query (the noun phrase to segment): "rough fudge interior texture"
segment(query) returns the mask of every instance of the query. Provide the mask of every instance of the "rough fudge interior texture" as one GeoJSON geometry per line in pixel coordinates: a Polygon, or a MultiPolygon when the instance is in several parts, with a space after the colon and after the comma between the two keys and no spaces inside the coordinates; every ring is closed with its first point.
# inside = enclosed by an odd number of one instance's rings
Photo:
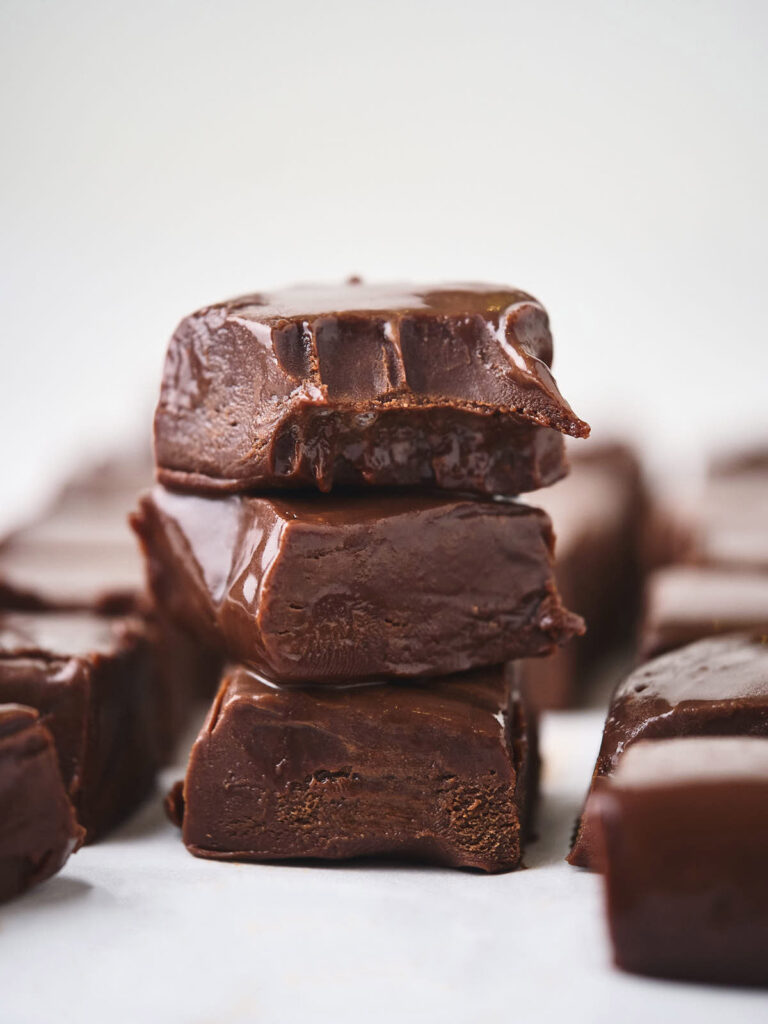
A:
{"type": "Polygon", "coordinates": [[[515,495],[555,481],[566,471],[559,431],[582,437],[589,431],[561,396],[551,374],[552,340],[546,312],[534,298],[518,290],[478,285],[415,288],[405,285],[371,287],[353,283],[341,287],[298,288],[241,297],[200,310],[182,321],[170,342],[155,421],[156,458],[161,483],[203,492],[314,486],[327,491],[334,485],[432,486],[491,494],[515,495]]]}
{"type": "Polygon", "coordinates": [[[616,963],[626,970],[663,977],[734,984],[768,984],[768,872],[768,740],[752,738],[690,738],[636,743],[623,758],[615,773],[596,796],[594,818],[602,851],[609,923],[616,963]]]}
{"type": "MultiPolygon", "coordinates": [[[[759,637],[727,636],[706,639],[671,652],[643,665],[619,685],[612,699],[594,772],[591,792],[597,791],[601,779],[614,771],[625,750],[637,740],[689,736],[768,736],[768,645],[759,637]]],[[[568,861],[577,866],[600,867],[596,848],[589,796],[568,861]]]]}
{"type": "Polygon", "coordinates": [[[143,499],[134,522],[146,552],[151,586],[157,601],[177,621],[224,645],[229,657],[251,664],[272,681],[287,683],[354,681],[373,678],[422,676],[461,671],[515,657],[545,653],[583,628],[579,619],[564,610],[554,585],[551,567],[552,528],[544,512],[515,503],[458,499],[407,492],[332,495],[321,498],[222,497],[208,498],[174,494],[159,487],[143,499]]]}
{"type": "Polygon", "coordinates": [[[639,462],[630,448],[618,443],[570,445],[571,472],[567,478],[534,498],[550,516],[555,530],[555,578],[564,603],[587,621],[587,633],[545,658],[524,662],[523,672],[530,699],[540,708],[560,708],[572,706],[584,697],[598,665],[628,642],[640,611],[643,570],[643,536],[644,514],[649,504],[639,462]]]}
{"type": "Polygon", "coordinates": [[[36,708],[55,741],[62,777],[89,842],[117,824],[147,795],[153,783],[158,757],[156,734],[154,730],[154,665],[145,627],[140,619],[107,619],[84,613],[7,613],[0,616],[0,703],[15,702],[36,708]]]}
{"type": "Polygon", "coordinates": [[[189,849],[198,856],[226,859],[344,858],[384,854],[493,872],[517,867],[538,777],[536,731],[519,698],[513,666],[404,686],[393,683],[339,687],[285,688],[266,684],[249,670],[234,667],[225,677],[215,703],[192,752],[183,791],[183,838],[189,849]]]}
{"type": "Polygon", "coordinates": [[[706,637],[718,634],[746,631],[768,635],[768,573],[751,570],[738,570],[680,565],[659,570],[649,578],[646,595],[646,612],[641,645],[641,657],[649,658],[706,637]]]}
{"type": "Polygon", "coordinates": [[[0,901],[13,897],[58,872],[82,842],[83,830],[78,824],[62,780],[52,736],[41,723],[36,710],[15,704],[0,704],[0,901]]]}

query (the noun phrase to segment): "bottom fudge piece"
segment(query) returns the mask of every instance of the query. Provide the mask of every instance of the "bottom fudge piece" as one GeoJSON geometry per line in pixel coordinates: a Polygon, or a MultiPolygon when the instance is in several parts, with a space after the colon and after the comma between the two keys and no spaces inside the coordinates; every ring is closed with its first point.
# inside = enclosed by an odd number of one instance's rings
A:
{"type": "Polygon", "coordinates": [[[537,788],[538,758],[535,725],[520,700],[514,666],[491,668],[422,683],[285,688],[267,684],[245,667],[232,668],[224,679],[212,709],[192,751],[183,791],[183,839],[190,851],[198,856],[234,860],[305,858],[339,859],[379,854],[498,873],[518,866],[537,788]]]}
{"type": "Polygon", "coordinates": [[[680,565],[658,570],[649,578],[646,597],[646,610],[641,642],[641,657],[649,658],[708,636],[739,631],[759,632],[768,635],[768,574],[763,572],[680,565]]]}
{"type": "Polygon", "coordinates": [[[45,880],[60,870],[70,855],[81,846],[84,833],[77,821],[63,784],[52,737],[40,721],[37,710],[15,704],[1,704],[0,709],[0,901],[8,899],[45,880]]]}
{"type": "MultiPolygon", "coordinates": [[[[768,737],[768,646],[760,636],[737,635],[705,639],[668,653],[638,668],[615,691],[605,724],[602,742],[595,767],[590,795],[600,787],[602,779],[613,772],[627,747],[641,739],[659,739],[686,736],[722,736],[735,735],[768,737]]],[[[590,796],[588,796],[568,860],[574,866],[600,868],[599,852],[596,848],[590,796]]]]}
{"type": "Polygon", "coordinates": [[[0,616],[0,702],[17,702],[36,708],[55,741],[64,782],[89,842],[123,820],[151,790],[156,770],[158,757],[154,712],[154,659],[143,621],[136,619],[106,619],[85,613],[8,613],[0,616]]]}
{"type": "Polygon", "coordinates": [[[753,738],[689,738],[635,744],[595,799],[594,817],[602,849],[608,918],[617,966],[633,972],[671,978],[731,984],[768,985],[768,752],[768,740],[753,738]]]}

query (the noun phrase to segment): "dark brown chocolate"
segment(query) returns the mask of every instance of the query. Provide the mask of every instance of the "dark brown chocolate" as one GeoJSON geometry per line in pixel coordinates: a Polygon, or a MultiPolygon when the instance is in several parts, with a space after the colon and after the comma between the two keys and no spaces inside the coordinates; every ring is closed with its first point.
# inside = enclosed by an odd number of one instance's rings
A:
{"type": "Polygon", "coordinates": [[[40,721],[37,710],[15,704],[0,704],[0,901],[6,900],[49,878],[63,867],[70,855],[80,847],[84,834],[77,821],[63,784],[52,737],[40,721]]]}
{"type": "Polygon", "coordinates": [[[564,603],[584,618],[587,624],[587,633],[544,659],[529,660],[522,665],[527,692],[538,709],[571,707],[583,699],[601,663],[627,644],[637,622],[641,600],[644,543],[643,534],[644,515],[649,505],[639,460],[627,444],[588,442],[573,453],[571,471],[566,479],[536,496],[536,502],[550,515],[556,535],[555,578],[564,603]]]}
{"type": "Polygon", "coordinates": [[[266,677],[279,683],[326,683],[421,676],[458,672],[516,657],[544,654],[582,629],[581,621],[563,608],[551,577],[551,528],[545,513],[514,502],[487,502],[399,492],[305,498],[233,497],[211,498],[175,494],[158,487],[142,500],[133,521],[146,553],[150,583],[158,605],[180,624],[224,646],[229,657],[251,664],[266,677]]]}
{"type": "Polygon", "coordinates": [[[617,770],[595,798],[595,822],[602,851],[609,923],[617,966],[629,971],[660,977],[727,984],[768,985],[768,875],[768,740],[752,738],[689,738],[636,743],[623,758],[617,770]]]}
{"type": "Polygon", "coordinates": [[[765,634],[768,641],[768,574],[763,572],[681,565],[659,570],[649,578],[646,596],[646,610],[641,643],[641,658],[647,659],[712,635],[742,631],[765,634]]]}
{"type": "Polygon", "coordinates": [[[760,638],[738,635],[705,639],[671,652],[641,666],[619,685],[611,702],[590,790],[568,861],[575,866],[600,868],[599,855],[595,847],[595,830],[591,815],[591,794],[598,791],[602,779],[614,772],[627,747],[639,740],[691,736],[768,736],[768,645],[760,638]]]}
{"type": "Polygon", "coordinates": [[[559,430],[582,438],[590,431],[561,397],[551,373],[552,341],[546,312],[534,298],[518,290],[478,285],[415,288],[401,285],[372,287],[354,283],[339,287],[298,288],[241,297],[200,310],[182,321],[170,342],[155,421],[155,448],[160,482],[200,493],[311,486],[327,491],[335,485],[426,486],[511,496],[554,482],[566,472],[559,430]]]}
{"type": "Polygon", "coordinates": [[[0,702],[16,702],[36,708],[55,740],[62,777],[89,842],[103,834],[133,811],[152,788],[158,759],[155,725],[154,662],[144,624],[138,619],[106,619],[84,613],[6,613],[0,616],[0,702]]]}
{"type": "Polygon", "coordinates": [[[538,768],[535,726],[520,700],[513,668],[494,667],[469,674],[405,686],[394,683],[332,687],[285,688],[267,684],[245,668],[233,668],[224,678],[217,699],[191,753],[182,799],[171,800],[177,815],[183,805],[183,838],[190,851],[198,856],[229,860],[330,859],[384,855],[493,872],[510,870],[518,866],[534,800],[538,768]]]}

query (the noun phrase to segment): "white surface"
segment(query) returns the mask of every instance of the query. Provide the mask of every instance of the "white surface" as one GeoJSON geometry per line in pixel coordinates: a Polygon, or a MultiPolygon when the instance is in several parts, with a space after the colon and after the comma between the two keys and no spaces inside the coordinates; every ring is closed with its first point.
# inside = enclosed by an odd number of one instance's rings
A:
{"type": "Polygon", "coordinates": [[[85,450],[104,447],[129,430],[144,433],[154,401],[163,349],[176,320],[197,306],[239,291],[304,280],[337,280],[355,271],[371,279],[483,279],[509,281],[536,293],[551,311],[556,339],[556,373],[566,396],[598,430],[620,418],[633,432],[648,431],[653,457],[676,460],[757,421],[768,431],[764,386],[768,373],[768,305],[765,300],[768,181],[768,5],[760,0],[471,0],[389,0],[381,5],[359,0],[132,0],[4,0],[0,7],[0,466],[0,519],[21,514],[43,484],[85,450]]]}
{"type": "Polygon", "coordinates": [[[635,978],[612,969],[603,923],[599,879],[565,865],[569,833],[589,775],[603,719],[599,711],[548,716],[542,740],[547,767],[538,841],[526,852],[527,871],[492,877],[447,870],[360,864],[330,867],[235,865],[197,860],[187,853],[156,799],[114,838],[75,854],[61,875],[19,900],[0,908],[0,1019],[5,1024],[108,1022],[112,1024],[288,1024],[305,1021],[350,1024],[397,1021],[460,1024],[561,1021],[570,1024],[646,1024],[650,1021],[690,1020],[702,1024],[765,1022],[768,1011],[768,995],[635,978]]]}

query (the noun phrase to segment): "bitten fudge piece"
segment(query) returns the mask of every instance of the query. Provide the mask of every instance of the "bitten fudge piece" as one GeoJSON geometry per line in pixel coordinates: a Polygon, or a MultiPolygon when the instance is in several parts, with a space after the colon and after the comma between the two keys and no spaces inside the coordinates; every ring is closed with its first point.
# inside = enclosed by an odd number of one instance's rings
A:
{"type": "Polygon", "coordinates": [[[573,453],[570,476],[535,497],[537,502],[551,518],[556,536],[555,578],[564,603],[586,619],[587,634],[546,658],[523,663],[523,674],[531,701],[540,709],[573,706],[583,696],[597,665],[629,639],[639,614],[642,578],[643,521],[649,502],[639,461],[631,448],[618,442],[595,444],[590,442],[573,453]]]}
{"type": "Polygon", "coordinates": [[[171,493],[159,487],[143,498],[133,522],[146,552],[150,584],[158,604],[182,625],[223,644],[230,657],[251,664],[272,681],[284,683],[324,683],[451,673],[520,656],[543,654],[581,630],[581,621],[562,608],[551,571],[552,534],[548,518],[541,511],[508,501],[493,502],[405,493],[330,496],[324,499],[255,497],[206,498],[171,493]]]}
{"type": "Polygon", "coordinates": [[[571,864],[600,869],[599,854],[595,847],[595,832],[591,814],[591,794],[599,789],[602,779],[614,772],[626,748],[640,739],[657,739],[686,736],[768,736],[768,645],[759,637],[739,635],[705,639],[666,654],[638,668],[615,691],[608,714],[590,791],[568,860],[571,864]]]}
{"type": "Polygon", "coordinates": [[[203,857],[238,860],[305,858],[338,859],[379,854],[494,872],[514,869],[520,862],[522,843],[534,800],[538,770],[535,726],[520,700],[513,667],[499,667],[407,686],[394,683],[332,687],[285,688],[266,684],[250,671],[238,666],[225,675],[213,708],[192,750],[183,792],[183,839],[192,853],[203,857]]]}
{"type": "Polygon", "coordinates": [[[650,577],[647,586],[645,623],[642,631],[641,654],[645,660],[708,636],[743,631],[765,634],[768,642],[768,574],[763,572],[680,565],[659,570],[650,577]]]}
{"type": "Polygon", "coordinates": [[[768,957],[768,740],[752,738],[688,738],[634,744],[595,799],[595,821],[602,849],[608,917],[616,964],[627,971],[669,978],[731,984],[768,985],[768,957]]]}
{"type": "Polygon", "coordinates": [[[155,422],[155,450],[160,483],[200,493],[313,486],[327,492],[333,485],[426,486],[512,496],[556,481],[566,470],[560,431],[583,438],[590,431],[560,395],[551,373],[552,343],[547,313],[534,298],[518,290],[487,285],[410,286],[402,285],[368,286],[353,282],[341,287],[291,288],[277,292],[248,295],[202,309],[181,321],[169,345],[155,422]]]}
{"type": "Polygon", "coordinates": [[[55,741],[63,780],[89,842],[109,830],[134,810],[152,788],[158,759],[152,686],[154,675],[153,656],[144,625],[139,619],[106,619],[84,613],[7,613],[0,616],[0,702],[17,702],[36,708],[55,741]]]}
{"type": "Polygon", "coordinates": [[[63,784],[52,736],[40,722],[37,710],[15,704],[0,704],[0,901],[8,899],[49,878],[63,867],[70,855],[81,846],[84,833],[79,825],[63,784]]]}

